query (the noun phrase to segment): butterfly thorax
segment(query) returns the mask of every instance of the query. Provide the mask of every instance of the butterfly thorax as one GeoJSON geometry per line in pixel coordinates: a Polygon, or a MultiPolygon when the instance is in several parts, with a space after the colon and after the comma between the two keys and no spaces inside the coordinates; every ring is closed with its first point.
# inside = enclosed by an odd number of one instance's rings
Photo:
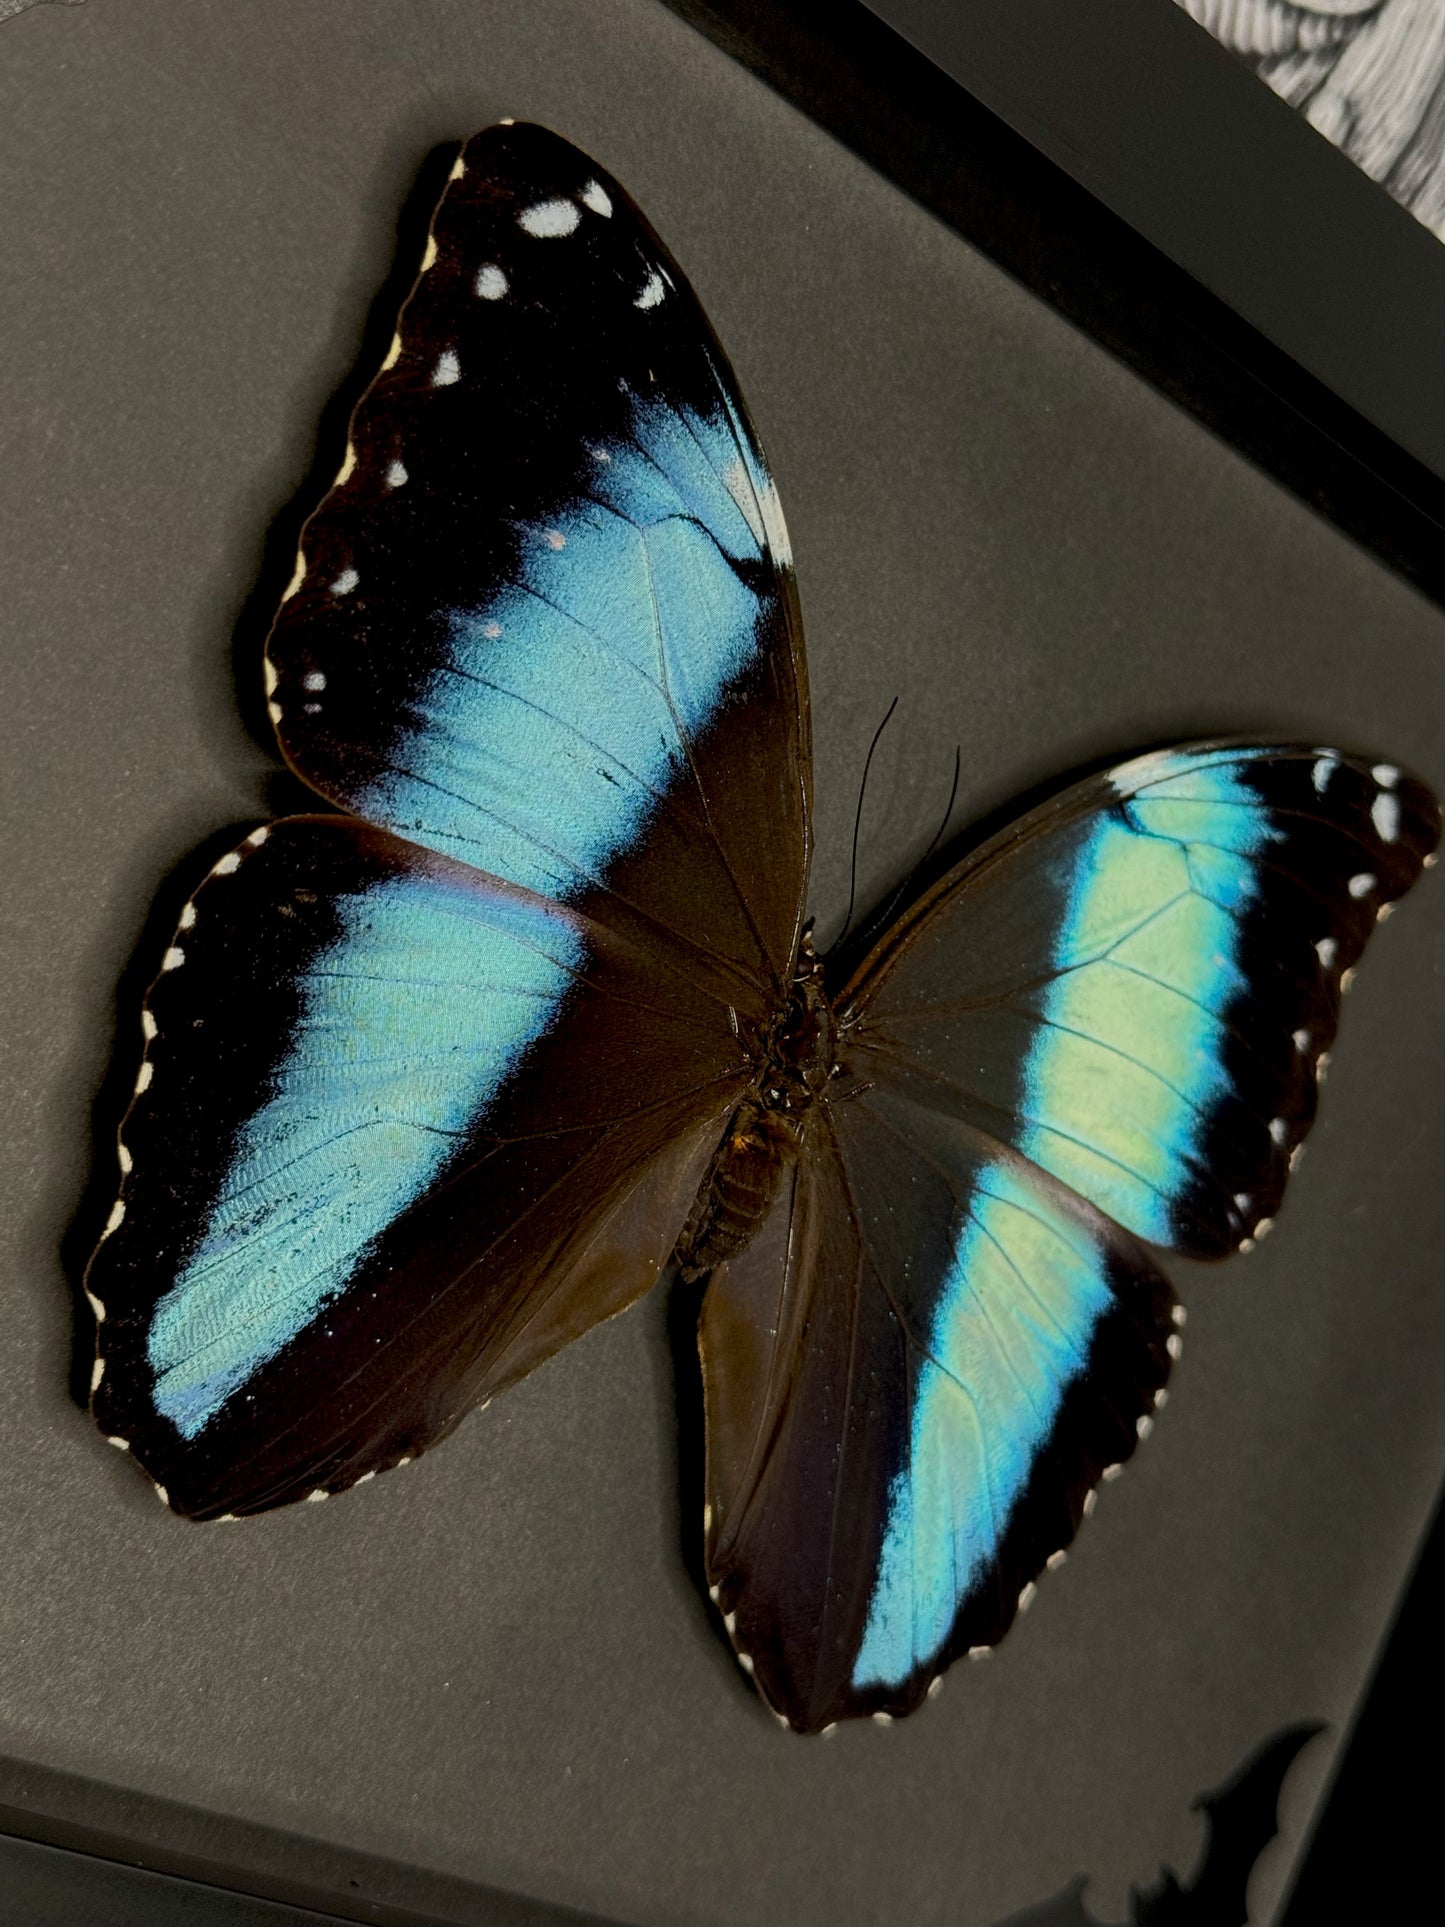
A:
{"type": "Polygon", "coordinates": [[[834,1019],[824,991],[821,964],[806,936],[789,999],[777,1021],[758,1039],[758,1072],[754,1085],[738,1105],[715,1152],[674,1252],[684,1279],[694,1279],[741,1252],[755,1237],[799,1151],[809,1110],[834,1072],[834,1019]]]}

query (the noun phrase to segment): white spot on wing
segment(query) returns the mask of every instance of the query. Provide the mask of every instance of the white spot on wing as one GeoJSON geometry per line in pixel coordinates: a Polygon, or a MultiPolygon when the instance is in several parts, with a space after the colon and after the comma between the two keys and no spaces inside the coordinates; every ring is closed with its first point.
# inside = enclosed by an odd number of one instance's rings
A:
{"type": "Polygon", "coordinates": [[[1312,781],[1317,793],[1323,794],[1334,771],[1338,766],[1337,760],[1332,754],[1322,754],[1312,767],[1312,781]]]}
{"type": "Polygon", "coordinates": [[[237,852],[233,851],[222,856],[213,867],[213,875],[226,875],[234,873],[239,867],[241,859],[237,852]]]}
{"type": "Polygon", "coordinates": [[[736,1655],[738,1663],[742,1670],[751,1677],[754,1673],[754,1661],[750,1655],[741,1652],[736,1655]]]}
{"type": "Polygon", "coordinates": [[[1181,1304],[1177,1304],[1171,1308],[1171,1320],[1176,1327],[1183,1327],[1187,1321],[1187,1308],[1181,1304]]]}
{"type": "Polygon", "coordinates": [[[356,458],[354,447],[348,442],[343,463],[333,483],[333,487],[340,487],[347,481],[354,470],[356,458]]]}
{"type": "Polygon", "coordinates": [[[495,301],[504,297],[508,291],[509,284],[505,272],[496,264],[486,264],[478,271],[474,285],[476,294],[484,300],[495,301]]]}
{"type": "Polygon", "coordinates": [[[182,966],[185,961],[185,951],[179,946],[172,945],[165,953],[161,962],[161,968],[163,972],[170,972],[182,966]]]}
{"type": "Polygon", "coordinates": [[[167,1490],[163,1485],[156,1483],[154,1489],[161,1503],[167,1506],[169,1505],[169,1499],[167,1490]]]}
{"type": "Polygon", "coordinates": [[[97,1355],[93,1366],[90,1387],[92,1395],[99,1389],[104,1373],[104,1360],[97,1355]]]}
{"type": "Polygon", "coordinates": [[[1177,1332],[1171,1332],[1166,1340],[1166,1349],[1171,1359],[1177,1361],[1182,1354],[1182,1340],[1177,1332]]]}
{"type": "Polygon", "coordinates": [[[781,505],[775,485],[769,476],[761,498],[762,515],[770,549],[778,562],[784,566],[791,566],[793,558],[790,541],[781,505]]]}
{"type": "Polygon", "coordinates": [[[1376,783],[1385,789],[1393,789],[1399,780],[1400,772],[1397,767],[1384,763],[1380,763],[1373,766],[1371,773],[1376,783]]]}
{"type": "Polygon", "coordinates": [[[326,1490],[321,1488],[316,1488],[307,1494],[307,1501],[312,1503],[324,1501],[329,1496],[326,1490]]]}
{"type": "Polygon", "coordinates": [[[179,929],[184,930],[189,930],[195,925],[197,913],[194,902],[189,901],[183,906],[179,920],[179,929]]]}
{"type": "Polygon", "coordinates": [[[108,1436],[107,1441],[113,1447],[123,1452],[128,1452],[130,1449],[129,1442],[125,1439],[119,1436],[108,1436]]]}
{"type": "Polygon", "coordinates": [[[1350,877],[1348,884],[1349,893],[1353,898],[1361,899],[1375,887],[1377,880],[1373,873],[1361,872],[1350,877]]]}
{"type": "Polygon", "coordinates": [[[1136,1421],[1136,1435],[1142,1440],[1149,1436],[1153,1428],[1153,1419],[1147,1414],[1141,1414],[1136,1421]]]}
{"type": "Polygon", "coordinates": [[[426,273],[434,264],[438,256],[438,248],[434,236],[428,234],[426,246],[420,272],[426,273]]]}
{"type": "Polygon", "coordinates": [[[1082,1506],[1083,1515],[1087,1517],[1092,1514],[1097,1503],[1097,1493],[1091,1488],[1086,1494],[1082,1506]]]}
{"type": "Polygon", "coordinates": [[[1046,1562],[1046,1568],[1051,1571],[1057,1571],[1067,1560],[1068,1555],[1066,1550],[1061,1548],[1050,1554],[1046,1562]]]}
{"type": "Polygon", "coordinates": [[[768,549],[782,566],[791,566],[792,553],[788,534],[776,488],[770,477],[765,477],[761,493],[756,490],[746,464],[740,455],[729,464],[723,475],[724,483],[760,547],[768,549]]]}
{"type": "Polygon", "coordinates": [[[153,1040],[157,1034],[157,1025],[152,1013],[147,1009],[142,1009],[141,1020],[143,1035],[147,1041],[153,1040]]]}
{"type": "Polygon", "coordinates": [[[452,385],[460,380],[460,363],[455,351],[448,349],[443,352],[435,365],[432,375],[432,384],[438,387],[452,385]]]}
{"type": "Polygon", "coordinates": [[[613,210],[610,198],[599,182],[591,180],[581,189],[580,198],[591,211],[605,218],[611,216],[613,210]]]}
{"type": "Polygon", "coordinates": [[[387,486],[394,489],[404,485],[409,478],[408,473],[403,463],[399,460],[393,460],[386,471],[385,478],[387,486]]]}
{"type": "Polygon", "coordinates": [[[261,826],[246,838],[247,845],[251,847],[260,847],[267,839],[269,835],[269,827],[261,826]]]}
{"type": "Polygon", "coordinates": [[[133,1167],[132,1155],[124,1142],[118,1141],[117,1146],[118,1164],[123,1175],[128,1175],[133,1167]]]}
{"type": "Polygon", "coordinates": [[[319,671],[311,671],[303,678],[303,687],[309,691],[316,692],[324,691],[327,685],[327,680],[325,674],[319,671]]]}
{"type": "Polygon", "coordinates": [[[1393,843],[1398,837],[1400,817],[1400,808],[1398,798],[1383,788],[1375,797],[1371,810],[1372,824],[1384,843],[1393,843]]]}
{"type": "Polygon", "coordinates": [[[1328,936],[1319,940],[1315,946],[1320,962],[1326,969],[1331,968],[1335,961],[1338,949],[1337,939],[1328,936]]]}
{"type": "Polygon", "coordinates": [[[666,291],[665,285],[659,273],[654,268],[641,291],[634,300],[634,307],[643,310],[649,310],[659,305],[663,299],[666,291]]]}
{"type": "Polygon", "coordinates": [[[117,1200],[113,1206],[106,1223],[103,1235],[108,1237],[118,1229],[125,1216],[125,1206],[122,1200],[117,1200]]]}
{"type": "Polygon", "coordinates": [[[872,1715],[873,1722],[878,1725],[886,1727],[893,1725],[893,1717],[885,1711],[879,1710],[872,1715]]]}
{"type": "Polygon", "coordinates": [[[135,1090],[137,1095],[143,1093],[150,1085],[153,1075],[153,1066],[149,1060],[144,1060],[141,1066],[136,1081],[135,1090]]]}
{"type": "Polygon", "coordinates": [[[104,1322],[106,1314],[104,1304],[89,1288],[84,1287],[85,1295],[97,1324],[104,1322]]]}
{"type": "Polygon", "coordinates": [[[548,530],[545,535],[545,540],[548,547],[555,552],[561,552],[566,547],[566,537],[559,530],[548,530]]]}
{"type": "Polygon", "coordinates": [[[449,176],[449,181],[456,181],[465,177],[466,169],[463,158],[459,155],[453,166],[449,176]]]}
{"type": "Polygon", "coordinates": [[[1308,1051],[1311,1040],[1309,1030],[1300,1027],[1292,1033],[1292,1038],[1296,1051],[1303,1055],[1308,1051]]]}
{"type": "Polygon", "coordinates": [[[394,334],[386,356],[383,361],[382,366],[383,371],[389,370],[398,361],[402,351],[402,342],[399,332],[394,334]]]}
{"type": "Polygon", "coordinates": [[[519,225],[529,234],[537,238],[558,238],[573,234],[580,222],[580,214],[576,205],[568,199],[558,198],[535,204],[518,215],[519,225]]]}
{"type": "Polygon", "coordinates": [[[288,601],[294,595],[301,585],[304,579],[306,568],[304,554],[298,550],[296,561],[292,576],[282,596],[282,602],[288,601]]]}
{"type": "Polygon", "coordinates": [[[1037,1589],[1034,1582],[1030,1581],[1024,1587],[1018,1596],[1017,1609],[1020,1614],[1027,1612],[1036,1594],[1037,1589]]]}
{"type": "Polygon", "coordinates": [[[358,572],[352,567],[347,567],[331,584],[332,593],[339,596],[350,595],[358,585],[360,578],[358,572]]]}

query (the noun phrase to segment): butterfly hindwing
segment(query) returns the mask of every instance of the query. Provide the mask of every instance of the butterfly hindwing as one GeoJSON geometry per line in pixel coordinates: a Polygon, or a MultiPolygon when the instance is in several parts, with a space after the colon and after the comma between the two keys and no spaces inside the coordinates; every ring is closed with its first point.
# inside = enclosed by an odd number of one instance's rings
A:
{"type": "Polygon", "coordinates": [[[1336,752],[1225,743],[1158,751],[1075,787],[1004,832],[942,880],[882,943],[839,999],[857,1060],[995,1134],[1146,1240],[1199,1257],[1222,1256],[1261,1234],[1277,1211],[1293,1157],[1314,1119],[1320,1070],[1334,1037],[1343,994],[1374,926],[1416,879],[1440,837],[1440,810],[1426,787],[1393,767],[1336,752]]]}
{"type": "Polygon", "coordinates": [[[472,1405],[650,1286],[666,1257],[724,1113],[746,1073],[726,1008],[581,914],[345,818],[285,820],[223,859],[190,904],[145,1008],[145,1060],[122,1134],[123,1192],[86,1282],[100,1324],[95,1413],[106,1433],[130,1446],[178,1509],[197,1516],[252,1510],[342,1486],[425,1448],[472,1405]]]}
{"type": "Polygon", "coordinates": [[[342,472],[305,529],[295,577],[267,648],[268,693],[284,752],[302,776],[352,812],[457,859],[678,946],[755,1018],[767,1015],[791,972],[806,872],[809,765],[803,661],[789,549],[776,494],[726,360],[682,272],[626,193],[574,147],[537,126],[500,125],[466,144],[433,219],[423,272],[402,312],[390,355],[354,413],[342,472]]]}
{"type": "Polygon", "coordinates": [[[1096,1481],[1130,1455],[1176,1351],[1170,1288],[1138,1243],[1045,1174],[968,1126],[884,1090],[855,1087],[810,1134],[794,1183],[773,1225],[711,1280],[700,1325],[708,1430],[708,1574],[735,1645],[772,1707],[799,1731],[815,1730],[845,1716],[909,1712],[955,1656],[1001,1639],[1040,1569],[1070,1543],[1096,1481]]]}

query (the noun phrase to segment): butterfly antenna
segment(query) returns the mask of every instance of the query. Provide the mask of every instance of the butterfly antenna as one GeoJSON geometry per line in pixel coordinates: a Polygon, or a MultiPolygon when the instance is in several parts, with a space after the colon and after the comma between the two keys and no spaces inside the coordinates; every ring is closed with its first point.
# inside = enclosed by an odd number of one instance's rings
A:
{"type": "Polygon", "coordinates": [[[913,865],[903,881],[877,917],[876,922],[879,926],[886,924],[898,904],[906,895],[918,874],[928,862],[942,840],[952,817],[961,775],[961,746],[955,746],[955,765],[949,799],[943,816],[928,846],[913,865]]]}
{"type": "Polygon", "coordinates": [[[847,913],[844,923],[833,944],[840,943],[852,924],[856,899],[857,866],[862,814],[871,764],[881,738],[898,705],[899,699],[896,695],[874,733],[865,761],[855,814],[850,871],[850,889],[847,913]]]}
{"type": "Polygon", "coordinates": [[[910,874],[915,874],[935,852],[942,840],[952,817],[961,776],[961,745],[955,745],[955,764],[949,798],[944,814],[932,839],[910,874]]]}

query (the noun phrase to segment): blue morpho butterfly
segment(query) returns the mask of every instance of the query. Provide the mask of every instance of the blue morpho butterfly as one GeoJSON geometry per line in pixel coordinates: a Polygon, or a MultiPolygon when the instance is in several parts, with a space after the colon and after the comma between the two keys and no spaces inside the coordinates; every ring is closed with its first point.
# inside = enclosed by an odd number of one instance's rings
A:
{"type": "Polygon", "coordinates": [[[455,165],[389,354],[354,415],[343,467],[307,528],[264,661],[273,720],[291,767],[345,812],[274,822],[218,862],[185,911],[144,1009],[145,1054],[121,1140],[122,1191],[87,1277],[98,1329],[93,1412],[186,1516],[210,1520],[342,1491],[431,1447],[472,1408],[650,1288],[669,1259],[707,1283],[699,1317],[707,1434],[706,1564],[712,1593],[739,1657],[774,1710],[797,1730],[910,1711],[956,1655],[998,1642],[1160,1404],[1184,1317],[1146,1245],[1219,1258],[1264,1234],[1311,1119],[1342,992],[1373,927],[1429,861],[1441,824],[1430,792],[1394,767],[1326,749],[1211,742],[1146,755],[1073,787],[972,851],[866,944],[820,958],[807,935],[811,758],[803,644],[783,515],[726,360],[680,270],[628,196],[576,149],[537,126],[500,125],[473,138],[455,165]]]}

